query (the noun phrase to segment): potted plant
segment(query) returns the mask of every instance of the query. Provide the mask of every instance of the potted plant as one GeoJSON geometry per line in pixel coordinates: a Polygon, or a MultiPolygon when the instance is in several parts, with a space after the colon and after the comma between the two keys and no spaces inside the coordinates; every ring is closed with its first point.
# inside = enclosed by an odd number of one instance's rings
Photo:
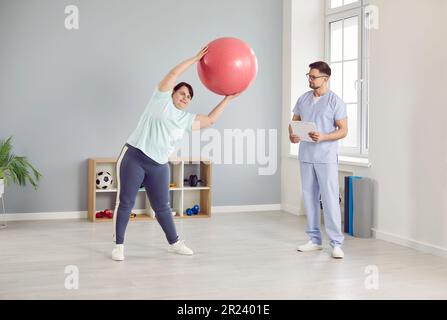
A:
{"type": "Polygon", "coordinates": [[[40,179],[42,175],[36,170],[24,156],[18,156],[12,153],[12,136],[5,140],[0,140],[0,198],[4,192],[4,186],[8,184],[10,180],[14,183],[24,187],[28,182],[37,190],[37,183],[40,179]]]}

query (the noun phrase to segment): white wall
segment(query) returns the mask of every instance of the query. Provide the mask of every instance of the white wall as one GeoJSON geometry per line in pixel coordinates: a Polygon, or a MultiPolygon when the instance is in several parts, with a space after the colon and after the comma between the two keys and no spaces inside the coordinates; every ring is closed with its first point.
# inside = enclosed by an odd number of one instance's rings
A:
{"type": "Polygon", "coordinates": [[[372,32],[371,69],[371,99],[370,122],[371,126],[370,157],[372,164],[369,175],[377,181],[376,229],[378,237],[412,246],[447,254],[447,138],[446,134],[447,100],[445,93],[445,83],[447,48],[445,42],[446,37],[444,21],[447,17],[447,5],[445,0],[420,1],[416,0],[378,0],[371,3],[379,8],[379,29],[372,32]]]}
{"type": "Polygon", "coordinates": [[[284,19],[283,44],[283,104],[282,127],[281,144],[282,142],[282,153],[281,170],[282,174],[281,191],[281,205],[283,210],[299,215],[304,214],[301,197],[301,193],[299,169],[299,163],[297,159],[289,157],[289,144],[287,127],[291,117],[291,109],[300,95],[309,90],[307,81],[305,75],[308,71],[308,66],[310,63],[324,58],[324,0],[284,0],[284,10],[283,15],[284,19]]]}

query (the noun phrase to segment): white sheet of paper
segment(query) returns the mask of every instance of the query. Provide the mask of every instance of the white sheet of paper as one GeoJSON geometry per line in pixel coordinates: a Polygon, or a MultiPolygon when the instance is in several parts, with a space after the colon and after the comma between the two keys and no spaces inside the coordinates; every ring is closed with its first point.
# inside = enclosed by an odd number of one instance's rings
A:
{"type": "Polygon", "coordinates": [[[316,124],[312,122],[297,121],[293,121],[290,123],[294,134],[298,136],[299,137],[301,141],[311,142],[315,142],[309,137],[309,133],[312,132],[317,132],[316,125],[316,124]]]}

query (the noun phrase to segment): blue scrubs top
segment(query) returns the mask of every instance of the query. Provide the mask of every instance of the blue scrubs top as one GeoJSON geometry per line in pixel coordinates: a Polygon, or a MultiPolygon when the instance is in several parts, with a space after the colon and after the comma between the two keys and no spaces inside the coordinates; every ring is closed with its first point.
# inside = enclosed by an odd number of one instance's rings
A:
{"type": "MultiPolygon", "coordinates": [[[[318,132],[327,134],[336,130],[335,120],[342,120],[347,118],[346,106],[341,98],[331,91],[329,91],[314,103],[314,98],[313,91],[309,91],[299,98],[293,110],[293,114],[300,116],[302,121],[316,123],[318,132]]],[[[303,162],[312,163],[338,163],[338,141],[324,141],[319,143],[315,143],[302,141],[299,147],[299,160],[303,162]]]]}

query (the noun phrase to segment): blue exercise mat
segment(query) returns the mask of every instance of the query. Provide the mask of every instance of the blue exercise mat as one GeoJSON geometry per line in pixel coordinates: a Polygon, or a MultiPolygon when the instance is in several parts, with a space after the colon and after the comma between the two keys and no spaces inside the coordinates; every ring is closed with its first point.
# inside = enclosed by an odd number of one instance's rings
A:
{"type": "Polygon", "coordinates": [[[353,195],[353,185],[352,181],[356,179],[362,179],[362,177],[354,176],[350,176],[349,179],[349,216],[348,214],[349,220],[349,229],[348,231],[349,235],[353,236],[353,217],[355,213],[354,214],[353,195]]]}
{"type": "Polygon", "coordinates": [[[349,176],[345,176],[344,179],[344,224],[344,231],[345,233],[349,233],[349,176]]]}

